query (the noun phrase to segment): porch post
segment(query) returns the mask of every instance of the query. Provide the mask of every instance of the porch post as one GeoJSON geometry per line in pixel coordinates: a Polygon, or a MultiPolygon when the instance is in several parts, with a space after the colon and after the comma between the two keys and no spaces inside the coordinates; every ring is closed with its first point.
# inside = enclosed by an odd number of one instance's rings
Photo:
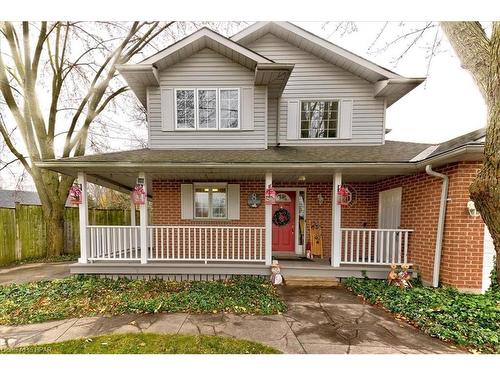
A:
{"type": "MultiPolygon", "coordinates": [[[[272,262],[272,205],[267,205],[266,203],[265,208],[265,264],[270,266],[272,262]]],[[[272,172],[266,172],[265,177],[265,190],[270,185],[272,185],[272,172]]]]}
{"type": "Polygon", "coordinates": [[[132,192],[130,195],[130,215],[131,226],[136,226],[136,210],[135,205],[133,201],[132,192]]]}
{"type": "MultiPolygon", "coordinates": [[[[147,212],[148,206],[147,208],[148,202],[146,197],[146,203],[140,206],[140,235],[141,257],[141,264],[146,264],[147,262],[148,249],[147,240],[147,233],[148,217],[147,212]]],[[[140,172],[138,177],[144,179],[144,191],[147,198],[147,185],[146,176],[144,172],[140,172]]]]}
{"type": "Polygon", "coordinates": [[[87,185],[87,178],[86,174],[82,172],[78,172],[77,178],[78,184],[81,184],[82,196],[82,201],[79,207],[79,221],[80,243],[80,256],[77,263],[88,263],[88,229],[87,231],[88,223],[88,208],[87,185]]]}
{"type": "Polygon", "coordinates": [[[341,206],[337,204],[336,197],[338,188],[342,183],[342,172],[335,172],[333,180],[332,203],[332,224],[331,257],[331,265],[334,267],[339,267],[341,259],[341,235],[342,237],[341,228],[341,206]]]}

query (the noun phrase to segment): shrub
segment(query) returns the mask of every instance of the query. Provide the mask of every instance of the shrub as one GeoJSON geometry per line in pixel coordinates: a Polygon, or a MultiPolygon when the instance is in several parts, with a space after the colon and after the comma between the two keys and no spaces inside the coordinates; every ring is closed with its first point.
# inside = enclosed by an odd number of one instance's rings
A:
{"type": "Polygon", "coordinates": [[[345,286],[356,294],[364,297],[369,303],[381,305],[390,311],[405,319],[425,332],[432,336],[483,352],[500,353],[500,291],[489,291],[482,295],[462,293],[452,288],[415,287],[411,289],[401,289],[397,287],[387,285],[384,281],[348,278],[345,282],[345,286]]]}

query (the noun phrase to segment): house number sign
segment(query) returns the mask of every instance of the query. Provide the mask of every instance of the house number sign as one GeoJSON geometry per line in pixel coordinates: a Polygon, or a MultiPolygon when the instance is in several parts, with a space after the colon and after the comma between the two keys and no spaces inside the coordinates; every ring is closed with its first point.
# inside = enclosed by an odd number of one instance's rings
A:
{"type": "Polygon", "coordinates": [[[261,199],[258,193],[253,192],[248,194],[248,199],[247,203],[250,208],[255,208],[259,207],[261,203],[261,199]]]}

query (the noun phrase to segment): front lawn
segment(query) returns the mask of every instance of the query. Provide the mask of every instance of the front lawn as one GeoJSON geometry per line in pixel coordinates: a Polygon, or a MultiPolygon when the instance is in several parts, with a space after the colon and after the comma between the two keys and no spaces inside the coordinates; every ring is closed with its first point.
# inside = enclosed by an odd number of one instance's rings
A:
{"type": "Polygon", "coordinates": [[[429,335],[467,347],[477,351],[488,353],[500,353],[500,291],[489,291],[482,295],[461,293],[452,288],[433,288],[420,286],[410,289],[401,289],[397,287],[387,285],[385,281],[349,278],[344,282],[345,286],[356,294],[364,297],[369,303],[381,305],[401,318],[418,327],[429,335]]]}
{"type": "Polygon", "coordinates": [[[15,325],[86,316],[107,315],[116,315],[128,313],[189,312],[223,312],[258,314],[275,314],[286,310],[286,306],[274,287],[268,281],[254,277],[239,277],[224,281],[201,282],[178,282],[159,280],[136,280],[122,279],[116,280],[86,276],[75,276],[61,280],[41,281],[24,284],[12,284],[0,286],[0,325],[15,325]]]}
{"type": "Polygon", "coordinates": [[[135,333],[133,334],[116,334],[84,339],[80,339],[48,344],[21,347],[0,351],[0,354],[275,354],[280,352],[270,347],[257,343],[249,341],[217,336],[170,335],[135,333]]]}

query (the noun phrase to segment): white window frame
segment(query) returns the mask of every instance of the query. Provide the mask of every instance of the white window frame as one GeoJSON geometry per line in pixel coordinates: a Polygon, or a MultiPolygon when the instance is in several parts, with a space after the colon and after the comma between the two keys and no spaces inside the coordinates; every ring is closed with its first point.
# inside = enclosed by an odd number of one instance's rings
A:
{"type": "Polygon", "coordinates": [[[174,118],[175,124],[175,129],[179,131],[193,131],[197,130],[198,115],[197,112],[197,89],[195,88],[175,88],[174,91],[174,98],[175,114],[174,118]],[[194,91],[194,123],[195,127],[193,128],[179,128],[178,125],[178,115],[177,96],[177,92],[180,91],[188,91],[186,90],[193,91],[194,91]]]}
{"type": "Polygon", "coordinates": [[[341,104],[342,100],[338,98],[305,98],[299,100],[299,108],[298,119],[299,123],[298,130],[298,139],[303,140],[318,140],[339,139],[340,122],[341,104]],[[334,137],[312,138],[308,137],[302,137],[302,117],[301,119],[302,111],[302,102],[313,102],[315,101],[332,102],[338,102],[337,119],[337,123],[336,136],[334,137]]]}
{"type": "Polygon", "coordinates": [[[218,110],[218,114],[219,122],[218,127],[220,131],[229,131],[240,130],[241,128],[241,95],[240,88],[238,87],[221,87],[223,88],[219,88],[218,110]],[[221,109],[220,103],[221,103],[220,97],[221,97],[220,91],[222,91],[223,90],[236,90],[238,95],[238,127],[236,128],[222,128],[220,119],[221,119],[220,113],[221,109]]]}
{"type": "Polygon", "coordinates": [[[196,109],[196,115],[195,130],[202,131],[215,131],[219,130],[219,100],[220,96],[219,91],[217,88],[211,87],[201,87],[195,89],[196,95],[195,101],[196,109]],[[199,125],[199,111],[198,102],[199,98],[198,94],[199,90],[207,90],[205,91],[211,90],[216,92],[216,127],[214,128],[200,128],[199,125]]]}
{"type": "Polygon", "coordinates": [[[223,182],[205,183],[200,182],[198,183],[193,183],[193,219],[198,220],[229,220],[228,217],[228,184],[223,182]],[[196,189],[200,188],[206,188],[210,189],[215,188],[224,188],[226,191],[226,215],[223,217],[212,217],[212,201],[211,196],[212,192],[210,192],[209,197],[209,217],[196,217],[196,189]]]}

